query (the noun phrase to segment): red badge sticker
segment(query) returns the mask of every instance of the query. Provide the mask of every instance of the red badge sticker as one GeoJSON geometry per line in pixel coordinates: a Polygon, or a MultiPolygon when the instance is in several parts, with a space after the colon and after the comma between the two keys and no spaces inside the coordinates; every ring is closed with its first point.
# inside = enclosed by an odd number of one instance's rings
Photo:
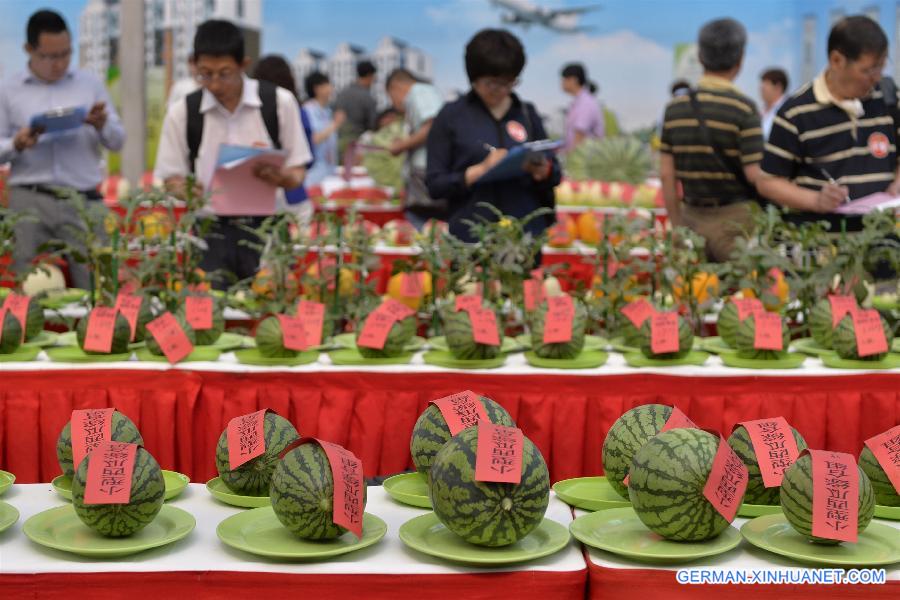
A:
{"type": "Polygon", "coordinates": [[[462,310],[469,310],[475,308],[480,308],[482,304],[482,297],[479,295],[465,295],[461,296],[457,296],[455,303],[455,312],[458,312],[462,310]]]}
{"type": "Polygon", "coordinates": [[[851,313],[854,324],[858,353],[860,357],[864,357],[888,352],[888,344],[884,331],[880,315],[877,310],[873,309],[867,310],[856,310],[851,313]]]}
{"type": "Polygon", "coordinates": [[[733,299],[732,301],[736,306],[738,313],[738,318],[741,322],[750,316],[765,312],[762,302],[758,299],[754,298],[746,298],[742,299],[733,299]]]}
{"type": "Polygon", "coordinates": [[[365,486],[363,464],[353,453],[336,444],[316,439],[314,440],[325,452],[330,464],[333,478],[334,489],[333,494],[333,522],[353,533],[358,539],[362,537],[363,529],[364,501],[365,486]]]}
{"type": "Polygon", "coordinates": [[[638,299],[628,304],[621,309],[621,313],[637,328],[641,327],[647,319],[651,317],[656,312],[652,304],[645,299],[638,299]]]}
{"type": "Polygon", "coordinates": [[[789,425],[784,417],[775,418],[763,419],[741,422],[736,426],[744,426],[749,436],[757,460],[765,488],[780,487],[784,472],[794,463],[799,455],[799,451],[794,437],[789,425]]]}
{"type": "Polygon", "coordinates": [[[165,356],[172,365],[181,361],[193,351],[193,346],[176,318],[169,312],[167,312],[147,324],[147,330],[154,338],[165,356]]]}
{"type": "Polygon", "coordinates": [[[475,480],[483,482],[492,482],[520,484],[522,475],[522,463],[524,436],[520,428],[497,425],[485,420],[478,423],[478,435],[476,457],[475,480]]]}
{"type": "Polygon", "coordinates": [[[98,409],[73,410],[70,419],[70,426],[72,445],[73,465],[76,470],[84,457],[101,444],[111,439],[111,421],[115,408],[98,409]]]}
{"type": "Polygon", "coordinates": [[[305,333],[305,338],[309,346],[319,346],[322,342],[325,312],[325,304],[306,300],[299,300],[296,313],[298,318],[303,322],[305,333]]]}
{"type": "Polygon", "coordinates": [[[677,314],[670,312],[664,312],[662,313],[656,313],[651,316],[651,349],[654,354],[665,354],[679,352],[678,318],[677,314]]]}
{"type": "Polygon", "coordinates": [[[479,307],[478,308],[467,311],[471,322],[473,334],[473,338],[476,343],[493,346],[499,346],[500,342],[499,331],[495,314],[491,309],[479,307]]]}
{"type": "Polygon", "coordinates": [[[140,296],[133,295],[126,293],[119,293],[116,299],[115,308],[125,317],[129,324],[131,331],[131,342],[135,337],[138,318],[142,300],[140,296]]]}
{"type": "Polygon", "coordinates": [[[890,151],[890,142],[888,138],[884,133],[878,132],[873,132],[868,138],[867,144],[870,152],[875,158],[881,159],[887,157],[890,151]]]}
{"type": "Polygon", "coordinates": [[[425,273],[421,272],[415,273],[401,273],[401,288],[400,295],[405,298],[419,298],[424,294],[423,287],[423,280],[425,273]]]}
{"type": "Polygon", "coordinates": [[[832,314],[832,328],[836,328],[843,317],[857,309],[857,302],[855,297],[847,295],[830,295],[828,299],[830,303],[832,314]]]}
{"type": "Polygon", "coordinates": [[[229,455],[229,465],[231,470],[236,469],[247,462],[265,453],[264,421],[267,410],[263,409],[255,412],[233,418],[229,422],[226,429],[229,455]]]}
{"type": "Polygon", "coordinates": [[[900,494],[900,424],[889,430],[865,441],[865,444],[873,454],[892,484],[896,493],[900,494]]]}
{"type": "Polygon", "coordinates": [[[858,467],[852,455],[822,450],[803,450],[809,453],[812,461],[813,498],[812,535],[821,538],[851,542],[857,542],[859,495],[858,467]]]}
{"type": "Polygon", "coordinates": [[[118,312],[115,308],[109,307],[96,307],[88,315],[88,325],[86,331],[84,343],[84,350],[103,353],[108,353],[111,351],[114,332],[115,322],[118,312]]]}
{"type": "Polygon", "coordinates": [[[748,471],[742,460],[720,434],[718,447],[703,493],[719,514],[729,522],[733,521],[742,502],[749,478],[748,471]]]}
{"type": "Polygon", "coordinates": [[[527,132],[524,126],[520,123],[511,119],[506,125],[506,130],[510,138],[517,143],[524,143],[527,139],[527,132]]]}
{"type": "Polygon", "coordinates": [[[783,351],[782,321],[778,314],[763,311],[757,313],[754,317],[755,322],[754,339],[754,348],[760,350],[783,351]]]}
{"type": "Polygon", "coordinates": [[[309,346],[306,340],[306,332],[302,321],[298,318],[278,313],[277,317],[280,323],[282,331],[283,344],[286,349],[298,351],[305,351],[309,346]]]}
{"type": "Polygon", "coordinates": [[[138,444],[111,441],[105,441],[95,449],[93,458],[88,466],[84,492],[84,505],[119,504],[128,504],[130,500],[133,475],[138,444]]]}
{"type": "Polygon", "coordinates": [[[18,320],[21,326],[21,341],[24,341],[28,310],[31,297],[13,293],[9,293],[5,299],[3,305],[3,309],[12,313],[18,320]]]}
{"type": "Polygon", "coordinates": [[[544,344],[557,343],[565,343],[571,341],[573,333],[573,324],[575,313],[575,308],[574,303],[571,297],[567,295],[551,297],[547,299],[548,306],[544,328],[543,337],[544,344]]]}
{"type": "Polygon", "coordinates": [[[196,330],[203,330],[212,329],[213,325],[213,299],[208,296],[187,296],[185,300],[186,319],[189,325],[196,330]]]}
{"type": "Polygon", "coordinates": [[[440,411],[448,426],[451,436],[454,436],[461,431],[477,424],[482,420],[489,420],[483,405],[479,400],[478,395],[470,390],[469,390],[431,401],[440,411]]]}

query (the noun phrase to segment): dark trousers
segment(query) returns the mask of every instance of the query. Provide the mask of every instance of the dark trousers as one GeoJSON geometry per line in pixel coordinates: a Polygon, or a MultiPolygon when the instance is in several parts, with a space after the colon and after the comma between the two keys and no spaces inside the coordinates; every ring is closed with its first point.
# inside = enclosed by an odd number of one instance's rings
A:
{"type": "Polygon", "coordinates": [[[240,242],[245,241],[255,244],[265,243],[251,232],[242,227],[258,228],[266,217],[214,217],[204,239],[208,246],[201,262],[201,268],[211,275],[214,289],[225,290],[235,281],[247,279],[254,276],[259,266],[260,252],[240,242]]]}

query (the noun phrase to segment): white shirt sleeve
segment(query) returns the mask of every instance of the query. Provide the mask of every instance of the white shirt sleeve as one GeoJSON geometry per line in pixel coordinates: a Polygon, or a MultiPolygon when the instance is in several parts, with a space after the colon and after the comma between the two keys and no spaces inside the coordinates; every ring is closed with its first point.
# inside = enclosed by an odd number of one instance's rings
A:
{"type": "Polygon", "coordinates": [[[92,76],[95,87],[95,102],[104,102],[107,113],[107,119],[99,134],[99,138],[102,145],[107,149],[116,152],[120,151],[124,145],[126,138],[124,127],[116,110],[115,106],[110,97],[107,88],[99,78],[92,76]]]}
{"type": "Polygon", "coordinates": [[[157,152],[154,171],[154,178],[164,181],[168,178],[176,176],[186,176],[192,171],[189,162],[189,152],[186,139],[187,111],[185,101],[173,105],[168,109],[164,119],[157,152]]]}
{"type": "Polygon", "coordinates": [[[278,88],[276,92],[276,98],[280,132],[279,135],[283,150],[286,152],[286,158],[285,167],[291,167],[304,166],[312,160],[309,143],[303,130],[299,112],[300,108],[294,96],[287,90],[278,88]]]}

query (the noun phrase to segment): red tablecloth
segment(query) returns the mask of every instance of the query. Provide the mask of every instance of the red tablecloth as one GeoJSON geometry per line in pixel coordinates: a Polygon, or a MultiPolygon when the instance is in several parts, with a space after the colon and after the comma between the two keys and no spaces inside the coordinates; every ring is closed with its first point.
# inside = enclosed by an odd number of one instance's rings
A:
{"type": "Polygon", "coordinates": [[[617,417],[632,406],[654,402],[676,404],[701,426],[728,433],[735,422],[782,414],[803,434],[810,446],[858,454],[864,440],[900,422],[900,374],[808,377],[683,377],[651,374],[583,376],[434,373],[393,373],[325,372],[236,374],[217,371],[72,371],[3,372],[0,394],[0,468],[12,471],[22,483],[49,481],[59,473],[55,455],[55,441],[73,408],[114,406],[136,421],[148,448],[165,468],[181,471],[200,483],[216,475],[213,452],[218,437],[230,418],[265,406],[290,419],[304,435],[320,437],[344,445],[363,460],[367,476],[392,474],[410,467],[408,443],[416,418],[430,400],[468,388],[498,400],[542,451],[554,480],[601,473],[601,446],[608,429],[617,417]]]}

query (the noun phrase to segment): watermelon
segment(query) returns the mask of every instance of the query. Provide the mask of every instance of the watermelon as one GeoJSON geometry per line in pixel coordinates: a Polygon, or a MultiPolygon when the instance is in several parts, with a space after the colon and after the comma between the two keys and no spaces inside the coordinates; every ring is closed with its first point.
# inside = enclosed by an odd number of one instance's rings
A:
{"type": "MultiPolygon", "coordinates": [[[[433,404],[429,404],[416,421],[410,441],[410,452],[417,471],[427,473],[432,465],[436,454],[451,438],[449,428],[439,408],[433,404]]],[[[479,400],[483,406],[491,423],[512,427],[516,426],[508,412],[501,406],[490,398],[480,396],[479,400]]]]}
{"type": "Polygon", "coordinates": [[[320,540],[332,539],[343,535],[347,530],[333,521],[334,482],[329,460],[324,450],[317,443],[306,443],[288,452],[277,464],[272,475],[269,493],[273,509],[280,522],[295,535],[303,539],[320,540]]]}
{"type": "MultiPolygon", "coordinates": [[[[795,530],[813,542],[825,545],[838,545],[839,541],[812,536],[813,487],[812,474],[812,458],[807,454],[798,458],[785,473],[780,490],[780,504],[787,519],[795,530]]],[[[864,531],[874,516],[875,498],[872,485],[864,471],[857,466],[859,479],[858,516],[858,532],[864,531]]]]}
{"type": "Polygon", "coordinates": [[[32,340],[43,331],[45,323],[44,312],[43,308],[40,304],[37,299],[33,297],[29,297],[28,309],[26,313],[25,334],[25,341],[32,340]]]}
{"type": "MultiPolygon", "coordinates": [[[[139,445],[145,444],[142,437],[134,423],[125,415],[118,411],[114,411],[112,415],[110,429],[111,436],[109,441],[132,443],[139,445]]],[[[75,468],[73,461],[71,422],[67,422],[58,436],[56,452],[59,465],[63,474],[68,477],[73,477],[75,468]]]]}
{"type": "MultiPolygon", "coordinates": [[[[214,344],[222,334],[225,328],[224,309],[222,302],[216,302],[214,299],[212,314],[212,327],[208,329],[194,329],[194,333],[196,340],[196,345],[201,346],[206,346],[214,344]]],[[[179,309],[178,314],[186,319],[186,309],[183,304],[179,309]]]]}
{"type": "MultiPolygon", "coordinates": [[[[861,357],[858,353],[855,331],[855,326],[852,316],[848,313],[839,323],[834,333],[833,340],[833,348],[838,355],[843,359],[877,361],[887,357],[887,352],[861,357]]],[[[891,328],[882,315],[880,317],[889,352],[892,344],[893,336],[891,328]]]]}
{"type": "Polygon", "coordinates": [[[216,451],[216,467],[223,483],[236,494],[252,496],[261,496],[268,495],[271,478],[279,460],[280,453],[288,446],[299,439],[299,434],[290,421],[272,412],[266,412],[264,420],[264,430],[265,452],[234,470],[230,469],[227,433],[227,426],[218,439],[216,451]]]}
{"type": "Polygon", "coordinates": [[[497,547],[510,545],[522,539],[540,525],[549,503],[549,473],[541,453],[527,437],[523,437],[522,474],[520,484],[484,482],[475,481],[476,454],[479,427],[469,427],[452,438],[438,452],[429,473],[429,494],[435,514],[445,527],[470,543],[482,546],[497,547]]]}
{"type": "Polygon", "coordinates": [[[583,349],[587,322],[587,312],[583,303],[573,298],[573,304],[575,308],[575,314],[572,325],[572,336],[570,342],[556,343],[543,343],[544,326],[548,310],[548,303],[544,302],[537,310],[531,323],[532,331],[532,347],[536,355],[542,358],[563,359],[571,359],[577,357],[583,349]]]}
{"type": "MultiPolygon", "coordinates": [[[[128,352],[131,338],[131,328],[129,322],[121,313],[117,312],[115,320],[112,342],[109,354],[122,354],[128,352]]],[[[79,347],[87,354],[105,354],[101,352],[89,351],[84,349],[84,344],[90,313],[81,319],[76,329],[76,336],[79,347]]]]}
{"type": "Polygon", "coordinates": [[[739,324],[735,348],[738,350],[738,356],[743,358],[767,360],[776,360],[784,357],[787,353],[790,342],[790,338],[788,329],[782,320],[782,351],[766,350],[762,350],[754,348],[755,333],[755,317],[751,315],[739,324]]]}
{"type": "Polygon", "coordinates": [[[143,342],[147,337],[147,331],[146,326],[149,322],[153,321],[156,317],[151,305],[150,297],[142,296],[141,303],[138,313],[133,342],[143,342]]]}
{"type": "Polygon", "coordinates": [[[283,333],[281,323],[277,316],[271,316],[264,319],[257,327],[255,338],[257,348],[262,356],[272,358],[291,358],[297,356],[298,351],[286,348],[283,341],[283,333]]]}
{"type": "Polygon", "coordinates": [[[717,319],[717,332],[720,338],[730,347],[735,348],[737,339],[737,331],[740,323],[738,311],[736,305],[732,302],[726,302],[719,313],[717,319]]]}
{"type": "MultiPolygon", "coordinates": [[[[398,321],[394,322],[386,339],[383,349],[379,349],[357,346],[360,354],[366,358],[388,358],[402,355],[406,347],[416,334],[416,321],[413,315],[398,321]]],[[[364,326],[359,328],[356,334],[356,339],[358,340],[364,326]]]]}
{"type": "Polygon", "coordinates": [[[503,338],[503,331],[500,327],[501,319],[498,314],[496,321],[498,325],[498,338],[501,344],[496,346],[477,343],[474,338],[471,322],[468,312],[464,310],[453,312],[444,313],[444,330],[446,342],[453,357],[460,360],[476,360],[496,358],[500,354],[503,338]]]}
{"type": "MultiPolygon", "coordinates": [[[[184,317],[179,314],[174,317],[186,335],[192,346],[196,343],[195,333],[184,317]]],[[[165,354],[153,335],[148,330],[146,338],[146,347],[151,354],[158,356],[162,356],[165,354]]]]}
{"type": "MultiPolygon", "coordinates": [[[[748,470],[749,477],[744,500],[747,504],[766,505],[779,505],[779,487],[766,488],[764,484],[755,452],[749,435],[745,427],[739,425],[731,434],[727,441],[736,454],[741,458],[748,470]]],[[[808,447],[801,434],[792,427],[792,433],[799,452],[808,447]]]]}
{"type": "Polygon", "coordinates": [[[20,347],[22,340],[22,328],[20,322],[12,312],[7,311],[4,316],[2,326],[0,330],[0,354],[10,354],[16,351],[20,347]]]}
{"type": "Polygon", "coordinates": [[[679,351],[670,353],[655,354],[652,350],[651,326],[652,320],[648,318],[644,323],[641,329],[640,349],[643,355],[649,358],[658,359],[674,359],[686,356],[692,349],[694,337],[693,333],[687,321],[679,315],[677,319],[678,323],[679,351]]]}
{"type": "Polygon", "coordinates": [[[831,302],[827,298],[816,303],[810,313],[810,329],[813,338],[819,346],[826,348],[832,348],[834,329],[832,322],[833,315],[831,302]]]}
{"type": "Polygon", "coordinates": [[[130,500],[128,504],[105,504],[85,505],[84,496],[88,467],[95,454],[88,454],[79,466],[72,480],[72,503],[77,516],[87,526],[102,535],[108,537],[122,537],[135,534],[152,522],[163,506],[165,491],[165,483],[161,468],[153,456],[145,448],[139,447],[136,453],[134,469],[132,476],[130,500]]]}
{"type": "Polygon", "coordinates": [[[660,433],[647,441],[635,454],[630,471],[629,496],[637,516],[650,530],[666,539],[676,541],[699,542],[715,538],[731,525],[704,496],[704,490],[721,438],[702,430],[691,428],[679,428],[660,433]]]}
{"type": "Polygon", "coordinates": [[[623,481],[629,473],[634,454],[651,438],[660,432],[672,413],[672,407],[656,404],[648,404],[635,407],[622,415],[616,420],[608,432],[602,447],[602,461],[604,473],[610,485],[623,498],[628,499],[628,490],[623,481]]]}
{"type": "Polygon", "coordinates": [[[890,506],[896,507],[900,505],[900,496],[875,456],[867,446],[864,446],[859,458],[859,465],[862,470],[868,477],[872,486],[875,496],[877,505],[890,506]]]}

